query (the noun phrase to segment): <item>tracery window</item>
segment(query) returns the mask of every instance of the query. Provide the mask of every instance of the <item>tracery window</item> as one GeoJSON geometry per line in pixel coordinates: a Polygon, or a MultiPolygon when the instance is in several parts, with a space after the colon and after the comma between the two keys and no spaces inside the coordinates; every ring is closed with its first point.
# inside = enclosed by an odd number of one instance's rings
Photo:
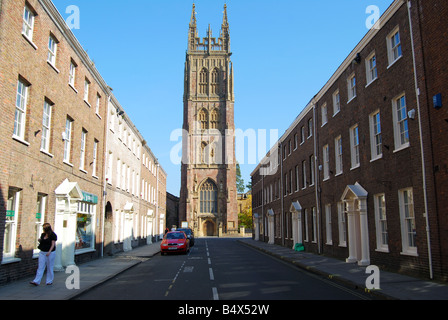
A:
{"type": "Polygon", "coordinates": [[[217,187],[213,181],[209,180],[207,180],[202,186],[200,190],[200,213],[209,213],[216,214],[217,212],[217,187]]]}
{"type": "Polygon", "coordinates": [[[208,80],[208,72],[206,68],[203,68],[200,73],[199,82],[199,94],[207,94],[208,80]]]}
{"type": "Polygon", "coordinates": [[[204,130],[208,129],[208,112],[204,109],[203,109],[199,112],[198,119],[198,120],[200,124],[201,129],[204,130]]]}
{"type": "Polygon", "coordinates": [[[218,129],[219,127],[219,114],[217,109],[215,109],[211,112],[210,121],[210,128],[213,129],[218,129]]]}
{"type": "Polygon", "coordinates": [[[219,92],[219,70],[216,68],[215,68],[212,73],[211,76],[211,94],[218,94],[219,92]]]}

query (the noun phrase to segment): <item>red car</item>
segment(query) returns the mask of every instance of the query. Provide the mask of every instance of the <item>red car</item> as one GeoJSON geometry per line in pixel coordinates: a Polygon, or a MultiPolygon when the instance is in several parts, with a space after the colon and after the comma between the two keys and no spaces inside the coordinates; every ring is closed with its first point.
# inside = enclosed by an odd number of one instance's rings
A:
{"type": "Polygon", "coordinates": [[[166,233],[162,241],[161,246],[161,254],[164,255],[165,253],[174,252],[181,252],[186,253],[190,250],[190,245],[189,240],[185,232],[181,231],[172,231],[174,232],[170,232],[166,233]]]}

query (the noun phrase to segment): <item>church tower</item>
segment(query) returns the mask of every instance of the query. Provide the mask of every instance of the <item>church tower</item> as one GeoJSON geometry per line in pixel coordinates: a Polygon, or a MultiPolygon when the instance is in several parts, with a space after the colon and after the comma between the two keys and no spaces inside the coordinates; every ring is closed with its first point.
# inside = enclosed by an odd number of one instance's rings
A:
{"type": "Polygon", "coordinates": [[[179,213],[181,222],[188,222],[188,226],[194,231],[197,236],[219,236],[223,233],[232,232],[238,228],[236,178],[236,163],[235,156],[233,70],[231,59],[229,27],[226,4],[224,8],[223,20],[219,37],[213,37],[210,24],[204,38],[198,38],[195,4],[193,6],[188,36],[188,46],[186,55],[184,88],[183,157],[181,171],[181,184],[179,213]]]}

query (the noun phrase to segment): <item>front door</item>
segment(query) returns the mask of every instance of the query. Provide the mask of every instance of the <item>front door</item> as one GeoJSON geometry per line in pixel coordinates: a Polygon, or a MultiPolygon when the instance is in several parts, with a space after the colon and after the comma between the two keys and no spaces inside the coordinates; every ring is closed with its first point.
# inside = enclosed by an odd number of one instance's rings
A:
{"type": "Polygon", "coordinates": [[[215,227],[213,222],[211,221],[206,221],[204,224],[204,232],[206,236],[214,236],[215,234],[215,227]]]}

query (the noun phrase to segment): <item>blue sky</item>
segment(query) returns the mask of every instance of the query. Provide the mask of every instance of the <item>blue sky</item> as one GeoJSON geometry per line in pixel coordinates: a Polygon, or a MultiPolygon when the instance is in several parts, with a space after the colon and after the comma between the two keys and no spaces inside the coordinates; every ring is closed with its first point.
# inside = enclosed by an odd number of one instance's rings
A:
{"type": "MultiPolygon", "coordinates": [[[[199,35],[203,38],[210,23],[214,36],[219,36],[223,13],[223,5],[227,3],[230,28],[232,58],[235,76],[235,127],[245,131],[249,129],[268,131],[272,129],[278,129],[278,136],[282,135],[305,106],[322,87],[367,32],[366,21],[372,13],[365,10],[371,5],[378,6],[381,15],[390,5],[393,0],[276,0],[195,0],[199,35]]],[[[71,15],[65,9],[71,5],[77,5],[80,13],[80,27],[73,32],[96,66],[133,122],[145,138],[168,175],[167,191],[178,196],[180,189],[180,165],[172,163],[170,156],[171,150],[179,141],[170,141],[171,132],[183,126],[183,87],[185,54],[193,0],[130,0],[125,2],[116,0],[52,0],[65,20],[71,15]]],[[[244,181],[248,182],[256,163],[250,163],[247,149],[244,155],[238,154],[244,181]]]]}

